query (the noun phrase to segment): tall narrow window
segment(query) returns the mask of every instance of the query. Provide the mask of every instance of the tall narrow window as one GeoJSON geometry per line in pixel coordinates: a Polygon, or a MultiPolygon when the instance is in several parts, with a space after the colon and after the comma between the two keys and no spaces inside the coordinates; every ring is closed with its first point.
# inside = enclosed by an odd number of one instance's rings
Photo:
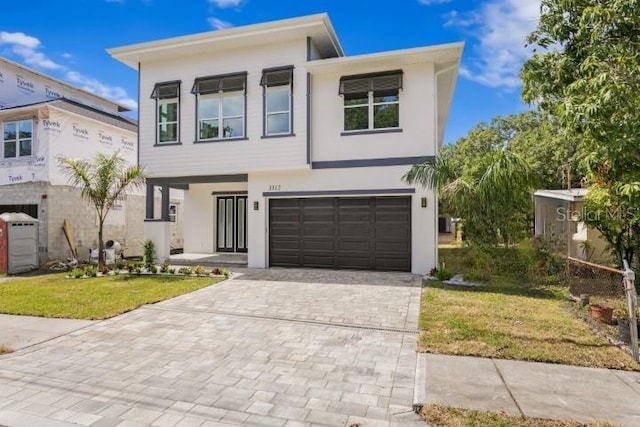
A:
{"type": "Polygon", "coordinates": [[[32,155],[33,135],[33,120],[20,120],[22,121],[6,122],[3,125],[3,142],[2,146],[4,159],[27,157],[32,155]]]}
{"type": "Polygon", "coordinates": [[[368,130],[379,130],[399,128],[399,92],[402,88],[402,78],[403,74],[401,69],[389,72],[352,76],[341,77],[339,94],[344,96],[344,132],[368,130]]]}
{"type": "Polygon", "coordinates": [[[196,96],[197,116],[197,141],[201,142],[241,138],[245,137],[246,72],[228,75],[205,77],[196,79],[192,91],[196,96]]]}
{"type": "Polygon", "coordinates": [[[264,126],[264,136],[289,135],[293,133],[292,122],[292,100],[293,78],[293,66],[264,69],[261,81],[264,91],[264,126]]]}
{"type": "Polygon", "coordinates": [[[164,144],[179,143],[180,89],[181,81],[160,83],[156,84],[152,93],[151,98],[156,100],[156,145],[164,144]]]}

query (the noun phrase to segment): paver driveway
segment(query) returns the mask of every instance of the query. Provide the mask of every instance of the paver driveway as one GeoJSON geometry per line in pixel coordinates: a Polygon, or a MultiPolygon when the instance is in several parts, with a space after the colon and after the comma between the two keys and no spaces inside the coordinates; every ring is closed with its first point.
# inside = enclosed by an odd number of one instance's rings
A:
{"type": "Polygon", "coordinates": [[[246,270],[235,279],[96,324],[28,350],[0,357],[0,425],[51,426],[85,425],[104,426],[213,426],[220,425],[281,426],[318,425],[401,425],[397,415],[411,411],[416,360],[417,323],[420,299],[420,278],[409,274],[272,269],[268,270],[246,270]]]}

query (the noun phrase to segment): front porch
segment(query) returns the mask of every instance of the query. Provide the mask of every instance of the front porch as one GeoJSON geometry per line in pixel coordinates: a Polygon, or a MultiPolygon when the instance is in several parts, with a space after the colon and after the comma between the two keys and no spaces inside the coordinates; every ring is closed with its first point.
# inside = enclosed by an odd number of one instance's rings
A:
{"type": "Polygon", "coordinates": [[[184,253],[180,254],[175,254],[170,256],[169,261],[172,265],[194,266],[199,265],[205,267],[247,267],[247,253],[184,253]]]}

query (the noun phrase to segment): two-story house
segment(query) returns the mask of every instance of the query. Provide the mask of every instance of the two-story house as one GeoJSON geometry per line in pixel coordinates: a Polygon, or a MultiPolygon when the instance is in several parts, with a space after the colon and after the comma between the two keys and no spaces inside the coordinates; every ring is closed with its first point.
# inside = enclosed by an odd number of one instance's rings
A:
{"type": "MultiPolygon", "coordinates": [[[[128,164],[138,164],[137,123],[121,115],[125,108],[113,102],[6,59],[0,57],[0,212],[24,212],[39,220],[39,260],[43,264],[48,260],[63,260],[72,255],[63,228],[64,219],[69,221],[79,258],[85,261],[89,256],[89,250],[97,247],[97,216],[93,208],[81,199],[80,189],[70,186],[57,161],[61,157],[92,159],[97,152],[110,153],[117,149],[128,164]]],[[[119,241],[125,248],[125,255],[140,255],[143,236],[142,221],[144,217],[145,197],[143,192],[130,194],[112,209],[106,220],[105,238],[119,241]]],[[[170,227],[174,245],[181,246],[181,229],[176,219],[170,227]]],[[[175,212],[181,206],[180,193],[172,205],[175,212]]]]}
{"type": "Polygon", "coordinates": [[[433,191],[404,183],[402,177],[412,165],[436,156],[442,141],[463,47],[460,43],[346,57],[326,13],[132,45],[108,50],[113,57],[139,71],[139,161],[149,172],[145,233],[156,242],[161,257],[169,256],[168,192],[172,189],[184,189],[184,250],[193,253],[248,252],[248,266],[260,268],[274,266],[344,268],[425,272],[437,263],[437,199],[433,191]],[[163,187],[162,216],[154,218],[153,187],[163,187]]]}

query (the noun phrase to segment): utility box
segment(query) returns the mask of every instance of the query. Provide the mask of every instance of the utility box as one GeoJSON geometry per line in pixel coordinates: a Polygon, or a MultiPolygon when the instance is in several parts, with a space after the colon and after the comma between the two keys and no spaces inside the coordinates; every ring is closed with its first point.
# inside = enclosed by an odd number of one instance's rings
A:
{"type": "Polygon", "coordinates": [[[27,272],[38,268],[38,220],[24,213],[4,213],[0,215],[0,273],[14,274],[27,272]]]}

